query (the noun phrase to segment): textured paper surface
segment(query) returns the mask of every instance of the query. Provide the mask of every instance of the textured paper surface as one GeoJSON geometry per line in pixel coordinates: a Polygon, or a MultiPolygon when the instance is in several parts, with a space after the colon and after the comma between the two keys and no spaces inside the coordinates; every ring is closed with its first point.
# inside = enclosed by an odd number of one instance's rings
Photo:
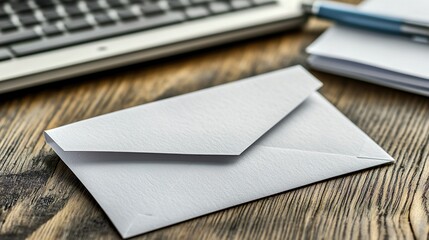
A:
{"type": "MultiPolygon", "coordinates": [[[[87,188],[107,214],[123,237],[130,237],[212,212],[343,174],[390,162],[392,158],[313,89],[320,84],[304,70],[296,67],[291,69],[259,76],[255,82],[256,86],[245,84],[247,80],[225,85],[225,89],[238,87],[245,98],[249,97],[244,92],[252,92],[252,88],[265,85],[265,91],[281,91],[290,97],[297,96],[289,92],[299,91],[301,82],[314,83],[306,85],[304,92],[313,92],[310,97],[297,101],[295,110],[281,114],[264,110],[263,114],[273,114],[281,118],[276,121],[270,116],[259,114],[258,118],[267,118],[279,123],[267,127],[266,134],[261,138],[255,134],[254,143],[240,155],[202,155],[141,153],[120,151],[116,152],[103,152],[105,145],[100,145],[101,153],[94,144],[90,151],[80,150],[76,147],[71,151],[63,151],[61,143],[68,144],[68,134],[91,129],[64,126],[57,134],[58,129],[51,130],[46,133],[47,141],[87,188]],[[272,77],[280,72],[279,81],[270,81],[272,77]],[[285,85],[282,81],[290,82],[285,85]]],[[[265,122],[254,118],[243,127],[237,128],[226,135],[243,135],[233,131],[245,131],[265,122]]],[[[288,105],[290,101],[281,101],[258,99],[277,105],[288,105]]],[[[241,105],[244,100],[231,103],[244,107],[255,107],[259,109],[258,101],[254,101],[254,105],[241,105]]],[[[105,125],[106,131],[117,126],[111,125],[106,120],[105,125]]],[[[266,94],[263,98],[277,98],[276,94],[266,94]]],[[[195,115],[208,113],[203,108],[195,115]]],[[[283,107],[271,106],[281,112],[283,107]]],[[[130,119],[138,115],[123,115],[130,119]]],[[[180,101],[192,95],[184,95],[180,101]]],[[[191,148],[189,153],[193,154],[195,149],[191,148]]],[[[151,107],[156,108],[156,101],[151,107]]],[[[205,93],[212,91],[208,88],[205,93]]]]}
{"type": "Polygon", "coordinates": [[[57,128],[48,134],[66,151],[134,152],[184,154],[201,154],[238,155],[285,116],[319,87],[321,83],[305,72],[299,66],[287,70],[277,71],[250,78],[240,82],[227,84],[139,106],[57,128]]]}

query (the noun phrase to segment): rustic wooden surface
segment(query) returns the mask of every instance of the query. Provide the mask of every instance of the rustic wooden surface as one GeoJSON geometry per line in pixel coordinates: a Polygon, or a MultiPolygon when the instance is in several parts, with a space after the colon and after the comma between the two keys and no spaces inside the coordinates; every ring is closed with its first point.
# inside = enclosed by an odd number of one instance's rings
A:
{"type": "MultiPolygon", "coordinates": [[[[326,28],[326,24],[313,20],[304,29],[287,32],[227,45],[155,62],[142,64],[5,95],[0,97],[0,239],[28,238],[33,239],[83,238],[118,239],[119,235],[105,214],[78,180],[43,140],[43,130],[121,109],[204,88],[296,64],[306,65],[304,49],[326,28]]],[[[429,99],[424,97],[328,74],[312,71],[325,84],[321,91],[325,97],[396,159],[395,164],[356,173],[315,184],[215,213],[146,234],[137,238],[144,239],[290,239],[305,238],[344,239],[429,238],[429,99]]]]}

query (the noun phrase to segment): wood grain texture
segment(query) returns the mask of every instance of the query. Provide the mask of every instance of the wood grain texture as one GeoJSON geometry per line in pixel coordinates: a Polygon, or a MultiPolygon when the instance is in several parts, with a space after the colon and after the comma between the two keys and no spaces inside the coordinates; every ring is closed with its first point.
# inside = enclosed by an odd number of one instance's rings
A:
{"type": "MultiPolygon", "coordinates": [[[[121,109],[181,94],[297,64],[306,66],[304,49],[326,28],[327,24],[313,20],[303,29],[287,32],[227,45],[150,63],[144,63],[94,75],[71,79],[67,81],[0,96],[0,239],[56,239],[60,238],[75,239],[83,238],[116,239],[120,237],[104,213],[83,186],[44,141],[42,134],[44,130],[121,109]]],[[[368,170],[325,181],[211,214],[137,237],[141,239],[350,239],[429,239],[429,99],[424,97],[324,73],[311,71],[325,84],[321,91],[326,98],[397,160],[395,164],[368,170]]]]}

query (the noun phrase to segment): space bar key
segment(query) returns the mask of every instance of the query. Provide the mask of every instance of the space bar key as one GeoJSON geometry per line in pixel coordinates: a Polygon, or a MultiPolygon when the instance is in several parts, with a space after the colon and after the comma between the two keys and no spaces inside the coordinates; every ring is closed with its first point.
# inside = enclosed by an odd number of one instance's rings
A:
{"type": "Polygon", "coordinates": [[[56,49],[93,41],[140,31],[147,29],[180,22],[186,19],[183,14],[179,12],[173,12],[148,19],[142,19],[134,22],[96,29],[89,31],[83,31],[60,37],[50,38],[44,40],[11,45],[11,49],[18,57],[38,53],[56,49]]]}

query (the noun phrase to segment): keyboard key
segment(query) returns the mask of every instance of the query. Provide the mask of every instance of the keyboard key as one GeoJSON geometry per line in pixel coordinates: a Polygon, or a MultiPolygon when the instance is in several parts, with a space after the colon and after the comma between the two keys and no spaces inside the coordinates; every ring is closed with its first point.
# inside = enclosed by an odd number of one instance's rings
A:
{"type": "Polygon", "coordinates": [[[55,25],[43,25],[42,28],[43,33],[48,36],[51,36],[60,34],[63,32],[55,25]]]}
{"type": "Polygon", "coordinates": [[[186,8],[185,12],[187,17],[190,19],[195,19],[205,17],[209,15],[209,12],[205,7],[201,6],[196,6],[192,7],[193,6],[186,8]]]}
{"type": "Polygon", "coordinates": [[[253,3],[257,5],[261,5],[270,4],[276,3],[276,0],[253,0],[253,3]]]}
{"type": "Polygon", "coordinates": [[[0,48],[0,61],[2,61],[6,60],[11,59],[11,54],[8,50],[4,48],[0,48]]]}
{"type": "Polygon", "coordinates": [[[41,8],[42,8],[50,6],[52,6],[56,3],[52,0],[35,0],[36,5],[37,5],[41,8]]]}
{"type": "Polygon", "coordinates": [[[249,1],[245,0],[232,0],[231,3],[233,9],[238,10],[251,7],[251,3],[249,1]]]}
{"type": "Polygon", "coordinates": [[[95,29],[91,31],[84,31],[58,37],[46,39],[42,41],[37,41],[19,44],[15,44],[11,46],[12,51],[18,56],[23,56],[42,52],[65,47],[87,42],[89,42],[97,40],[126,34],[175,23],[181,22],[185,20],[185,18],[183,14],[179,12],[171,12],[161,15],[157,15],[151,18],[143,19],[125,24],[107,26],[102,28],[95,29]]]}
{"type": "Polygon", "coordinates": [[[3,31],[8,31],[16,29],[16,27],[9,18],[3,18],[5,19],[0,19],[0,30],[3,31]]]}
{"type": "Polygon", "coordinates": [[[57,11],[55,8],[47,8],[42,10],[42,13],[46,20],[51,21],[57,20],[62,18],[62,17],[57,11]]]}
{"type": "Polygon", "coordinates": [[[19,14],[18,16],[20,23],[26,26],[34,25],[38,23],[39,23],[39,21],[35,16],[34,14],[30,13],[27,13],[23,14],[19,14]]]}
{"type": "Polygon", "coordinates": [[[87,1],[86,4],[87,8],[92,12],[103,10],[103,8],[98,2],[94,1],[87,1]]]}
{"type": "Polygon", "coordinates": [[[214,2],[210,2],[208,6],[208,7],[211,12],[215,14],[219,14],[231,11],[231,7],[225,2],[218,1],[214,2]]]}
{"type": "Polygon", "coordinates": [[[4,34],[0,36],[0,46],[6,45],[8,44],[15,43],[23,41],[36,39],[40,37],[35,31],[31,30],[22,30],[24,31],[15,32],[7,34],[4,34]]]}
{"type": "Polygon", "coordinates": [[[0,17],[4,17],[7,16],[7,15],[6,11],[5,11],[3,6],[1,4],[0,7],[0,17]]]}
{"type": "Polygon", "coordinates": [[[158,14],[163,13],[163,9],[158,5],[154,3],[150,4],[146,4],[141,7],[142,12],[146,15],[158,14]]]}
{"type": "Polygon", "coordinates": [[[106,2],[110,5],[108,6],[115,7],[120,7],[124,5],[118,0],[106,0],[106,2]]]}
{"type": "Polygon", "coordinates": [[[105,12],[96,12],[98,13],[94,13],[93,16],[95,20],[99,25],[103,25],[110,24],[114,23],[114,20],[105,12]]]}
{"type": "Polygon", "coordinates": [[[123,20],[129,20],[136,19],[137,17],[130,9],[126,8],[122,8],[120,9],[116,9],[116,11],[118,15],[119,18],[123,20]]]}
{"type": "Polygon", "coordinates": [[[69,16],[73,16],[82,15],[83,13],[83,11],[79,8],[78,4],[74,3],[76,4],[64,4],[64,6],[63,6],[65,11],[69,16]]]}
{"type": "Polygon", "coordinates": [[[188,6],[189,6],[189,2],[185,0],[170,0],[168,1],[168,5],[169,5],[171,9],[177,9],[184,8],[188,6]]]}
{"type": "Polygon", "coordinates": [[[194,4],[200,4],[209,2],[212,0],[192,0],[190,1],[194,4]]]}
{"type": "Polygon", "coordinates": [[[10,3],[11,8],[16,12],[20,12],[31,11],[32,9],[30,5],[26,2],[22,1],[15,1],[10,3]]]}
{"type": "Polygon", "coordinates": [[[88,21],[87,22],[85,18],[75,18],[68,20],[64,22],[64,25],[67,30],[71,31],[75,31],[80,30],[87,29],[92,27],[88,21]]]}

